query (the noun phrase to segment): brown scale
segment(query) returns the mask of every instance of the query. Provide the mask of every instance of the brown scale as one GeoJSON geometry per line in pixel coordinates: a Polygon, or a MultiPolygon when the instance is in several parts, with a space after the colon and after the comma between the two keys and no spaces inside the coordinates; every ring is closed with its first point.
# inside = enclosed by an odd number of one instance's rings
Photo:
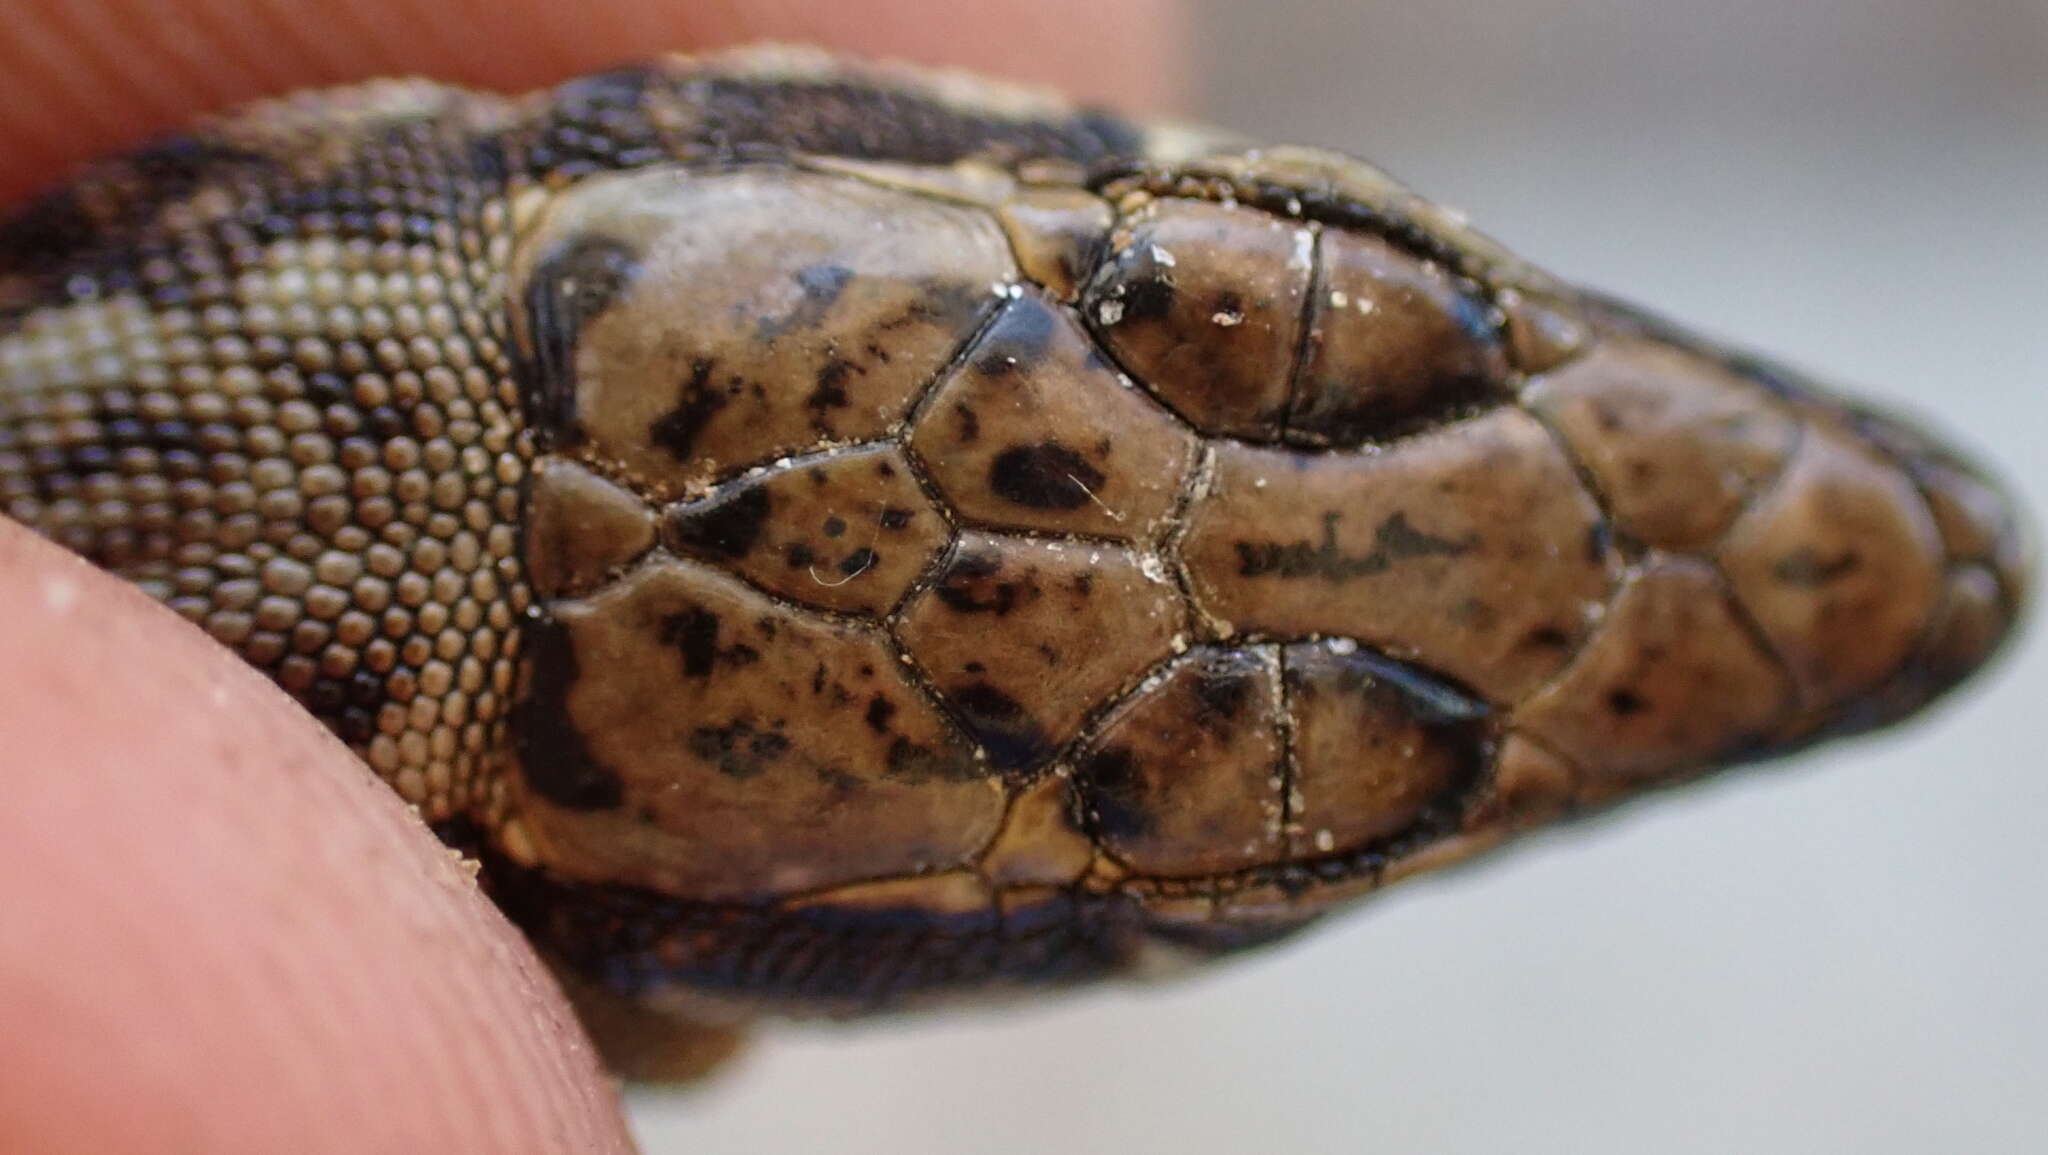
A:
{"type": "Polygon", "coordinates": [[[551,607],[544,654],[553,670],[535,668],[527,697],[513,716],[512,739],[523,769],[522,812],[540,856],[570,878],[629,883],[713,901],[745,899],[962,863],[993,834],[1004,796],[986,767],[912,684],[881,635],[787,609],[717,571],[692,563],[656,557],[596,595],[551,607]]]}
{"type": "Polygon", "coordinates": [[[997,770],[1015,776],[1027,776],[1074,737],[1085,717],[1170,651],[1185,625],[1177,591],[1129,549],[1091,542],[1063,542],[966,533],[925,590],[906,608],[896,632],[908,655],[917,662],[997,770]]]}
{"type": "Polygon", "coordinates": [[[632,492],[604,478],[580,463],[557,458],[540,461],[532,472],[527,490],[525,557],[530,581],[538,594],[550,598],[588,592],[652,549],[657,541],[658,524],[654,511],[632,492]]]}
{"type": "Polygon", "coordinates": [[[1301,340],[1303,310],[1313,274],[1314,230],[1303,224],[1196,200],[1172,199],[1145,203],[1125,219],[1112,239],[1112,252],[1090,284],[1081,306],[1114,357],[1185,419],[1204,432],[1270,440],[1279,436],[1289,403],[1293,365],[1301,340]]]}
{"type": "Polygon", "coordinates": [[[662,537],[672,550],[725,566],[768,591],[805,604],[831,610],[877,615],[892,609],[950,539],[950,526],[917,485],[902,451],[893,445],[832,452],[776,471],[734,482],[712,497],[667,508],[662,537]]]}
{"type": "Polygon", "coordinates": [[[1218,448],[1213,476],[1189,509],[1181,552],[1197,605],[1218,632],[1269,636],[1344,635],[1424,663],[1499,701],[1514,701],[1567,662],[1611,588],[1616,564],[1598,509],[1549,435],[1524,412],[1504,410],[1403,440],[1381,452],[1309,454],[1228,443],[1218,448]]]}
{"type": "Polygon", "coordinates": [[[1067,310],[1030,295],[1008,304],[933,395],[909,440],[953,510],[965,520],[997,527],[1086,534],[1142,541],[1154,537],[1175,508],[1198,449],[1195,437],[1113,369],[1067,310]]]}
{"type": "Polygon", "coordinates": [[[1798,421],[1771,402],[1765,390],[1697,353],[1653,343],[1618,339],[1603,344],[1583,358],[1537,380],[1523,394],[1524,403],[1556,428],[1607,502],[1617,530],[1643,545],[1675,550],[1707,551],[1783,467],[1797,440],[1798,421]]]}
{"type": "Polygon", "coordinates": [[[1808,710],[1829,710],[1896,673],[1926,629],[1937,598],[1942,561],[1940,539],[1930,514],[1906,475],[1837,429],[1810,428],[1778,486],[1752,506],[1719,546],[1718,557],[1737,595],[1792,672],[1808,710]]]}
{"type": "Polygon", "coordinates": [[[1504,397],[1508,369],[1488,303],[1452,278],[1439,266],[1419,259],[1378,238],[1325,229],[1321,235],[1318,276],[1313,290],[1305,342],[1285,423],[1288,439],[1312,445],[1353,444],[1386,437],[1504,397]]]}
{"type": "Polygon", "coordinates": [[[1554,281],[1359,161],[1080,112],[1044,97],[774,50],[610,72],[519,102],[415,82],[270,103],[90,170],[0,227],[0,509],[137,582],[275,677],[485,866],[491,892],[563,967],[613,1059],[651,1073],[730,1048],[729,1024],[766,1010],[869,1012],[972,991],[1056,985],[1265,942],[1387,882],[1440,868],[1580,809],[1914,713],[1992,657],[2028,589],[2026,534],[1998,485],[1929,435],[1632,309],[1554,281]]]}
{"type": "Polygon", "coordinates": [[[903,420],[920,392],[994,307],[997,288],[1017,275],[1002,232],[985,214],[836,177],[746,168],[680,179],[668,170],[593,177],[572,196],[551,201],[521,251],[532,256],[512,274],[526,286],[532,325],[561,337],[535,339],[536,371],[564,428],[554,435],[664,496],[693,496],[714,480],[821,444],[879,438],[903,420]]]}
{"type": "Polygon", "coordinates": [[[1202,647],[1188,653],[1108,719],[1077,762],[1076,782],[1086,826],[1118,860],[1146,876],[1209,875],[1261,864],[1283,855],[1287,749],[1278,657],[1271,647],[1234,649],[1202,647]]]}
{"type": "Polygon", "coordinates": [[[1424,821],[1434,808],[1454,812],[1480,776],[1491,749],[1487,707],[1452,687],[1344,641],[1289,645],[1283,652],[1293,755],[1286,802],[1291,851],[1297,856],[1327,855],[1400,835],[1424,821]]]}
{"type": "Polygon", "coordinates": [[[1730,603],[1725,587],[1709,565],[1688,559],[1660,559],[1629,579],[1606,614],[1597,634],[1584,646],[1570,668],[1516,712],[1515,722],[1570,756],[1591,780],[1628,782],[1640,777],[1676,775],[1760,744],[1786,716],[1793,701],[1790,681],[1730,603]]]}

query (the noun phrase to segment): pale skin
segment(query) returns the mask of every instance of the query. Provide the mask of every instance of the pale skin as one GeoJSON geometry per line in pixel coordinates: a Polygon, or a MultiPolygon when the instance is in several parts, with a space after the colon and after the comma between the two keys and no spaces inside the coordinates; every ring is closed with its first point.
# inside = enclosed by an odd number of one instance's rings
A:
{"type": "MultiPolygon", "coordinates": [[[[0,830],[0,1005],[8,1009],[0,1051],[0,1149],[41,1151],[621,1151],[631,1147],[610,1081],[545,969],[422,824],[343,747],[260,676],[140,593],[0,519],[0,775],[8,785],[0,830]]],[[[248,98],[381,75],[410,74],[521,92],[650,52],[773,38],[1005,75],[1139,111],[1173,108],[1186,78],[1187,18],[1172,0],[1034,0],[962,7],[898,0],[817,5],[795,1],[597,0],[570,8],[543,0],[362,0],[304,9],[270,0],[168,5],[156,0],[17,3],[0,27],[0,212],[86,160],[248,98]]]]}

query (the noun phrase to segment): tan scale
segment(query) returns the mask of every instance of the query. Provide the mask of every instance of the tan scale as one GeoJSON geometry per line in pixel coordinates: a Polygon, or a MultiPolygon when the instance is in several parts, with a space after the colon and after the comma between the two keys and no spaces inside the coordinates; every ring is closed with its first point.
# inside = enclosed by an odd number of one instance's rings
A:
{"type": "Polygon", "coordinates": [[[1415,825],[1432,806],[1455,807],[1477,779],[1490,752],[1483,705],[1428,678],[1416,679],[1402,666],[1342,641],[1294,644],[1282,650],[1290,725],[1291,765],[1286,803],[1292,853],[1306,858],[1356,848],[1401,834],[1415,825]]]}
{"type": "Polygon", "coordinates": [[[1177,592],[1152,565],[1128,548],[1086,541],[1068,543],[968,532],[903,614],[896,632],[906,652],[924,671],[998,771],[1027,778],[1075,737],[1087,716],[1173,650],[1185,627],[1177,592]]]}
{"type": "Polygon", "coordinates": [[[1730,602],[1724,584],[1709,565],[1697,560],[1659,557],[1629,577],[1594,637],[1584,646],[1570,668],[1516,712],[1514,721],[1574,760],[1588,779],[1601,782],[1680,773],[1760,743],[1789,713],[1795,701],[1790,680],[1730,602]]]}
{"type": "Polygon", "coordinates": [[[1311,445],[1352,445],[1497,400],[1506,387],[1508,364],[1500,346],[1491,305],[1434,264],[1420,260],[1381,239],[1324,229],[1320,237],[1317,275],[1308,305],[1309,317],[1296,383],[1284,422],[1287,439],[1311,445]]]}
{"type": "Polygon", "coordinates": [[[1108,851],[1142,876],[1210,875],[1271,861],[1283,851],[1287,754],[1279,660],[1272,647],[1233,649],[1195,648],[1135,693],[1105,722],[1076,765],[1076,787],[1087,824],[1108,851]]]}
{"type": "Polygon", "coordinates": [[[1342,635],[1424,663],[1502,703],[1517,700],[1567,661],[1607,598],[1618,565],[1602,534],[1602,515],[1547,432],[1528,414],[1507,409],[1413,437],[1377,452],[1308,454],[1227,443],[1218,448],[1213,479],[1187,512],[1188,528],[1180,547],[1199,609],[1233,633],[1267,636],[1342,635]]]}
{"type": "Polygon", "coordinates": [[[1721,543],[1717,556],[1739,598],[1791,670],[1809,710],[1829,710],[1895,673],[1925,629],[1938,595],[1942,547],[1932,517],[1909,479],[1837,429],[1808,427],[1797,454],[1774,489],[1759,500],[1721,543]]]}
{"type": "Polygon", "coordinates": [[[1168,199],[1144,202],[1120,222],[1103,265],[1090,282],[1081,308],[1123,368],[1152,387],[1168,405],[1203,433],[1272,439],[1283,426],[1314,264],[1315,230],[1264,214],[1198,200],[1168,199]]]}
{"type": "Polygon", "coordinates": [[[829,610],[878,615],[895,608],[952,534],[944,515],[924,496],[901,449],[892,444],[829,452],[734,482],[709,498],[670,506],[663,515],[662,541],[674,551],[724,566],[765,590],[800,603],[829,610]]]}
{"type": "Polygon", "coordinates": [[[1023,273],[1060,301],[1074,303],[1115,221],[1111,206],[1093,193],[1074,188],[1045,187],[1021,189],[997,208],[998,218],[1005,229],[1023,273]]]}
{"type": "Polygon", "coordinates": [[[1032,294],[1007,305],[934,392],[909,439],[951,508],[963,519],[987,526],[1097,535],[1140,542],[1156,537],[1178,504],[1197,453],[1197,438],[1111,367],[1070,311],[1032,294]]]}
{"type": "Polygon", "coordinates": [[[748,168],[690,175],[664,169],[593,179],[570,196],[555,199],[520,249],[533,262],[513,274],[552,283],[538,290],[562,299],[588,298],[595,290],[617,299],[580,300],[575,309],[596,311],[574,337],[566,413],[591,454],[665,497],[693,496],[719,477],[823,444],[876,439],[896,428],[924,388],[984,319],[1016,272],[1002,233],[986,213],[845,177],[748,168]],[[589,255],[617,248],[608,273],[593,272],[589,255]],[[616,281],[594,289],[600,274],[616,281]]]}
{"type": "Polygon", "coordinates": [[[563,635],[550,659],[571,669],[537,676],[513,728],[516,754],[529,763],[521,809],[545,862],[570,878],[615,881],[729,902],[965,864],[993,833],[1003,813],[1003,792],[910,681],[882,637],[860,627],[826,622],[780,606],[713,568],[657,557],[591,598],[554,605],[549,615],[563,635]]]}
{"type": "Polygon", "coordinates": [[[486,889],[560,970],[609,1059],[631,1074],[678,1078],[719,1060],[762,1015],[866,1013],[1139,974],[1268,942],[1393,881],[1438,870],[1569,815],[1918,712],[2000,651],[2032,581],[2024,520],[1996,482],[1933,434],[1531,267],[1448,211],[1352,158],[1124,118],[977,81],[776,50],[658,61],[514,99],[414,81],[303,95],[206,122],[175,141],[94,166],[0,225],[0,511],[126,576],[277,680],[481,866],[486,889]]]}
{"type": "Polygon", "coordinates": [[[1097,849],[1075,820],[1077,805],[1067,771],[1055,770],[1015,793],[1000,835],[985,852],[978,869],[997,888],[1070,885],[1079,882],[1095,862],[1097,849]]]}
{"type": "Polygon", "coordinates": [[[1523,393],[1523,403],[1557,429],[1606,499],[1617,529],[1643,545],[1674,550],[1707,551],[1783,468],[1798,439],[1798,420],[1772,404],[1763,389],[1695,353],[1645,341],[1615,340],[1532,383],[1523,393]]]}
{"type": "Polygon", "coordinates": [[[658,539],[655,512],[636,494],[600,476],[581,463],[559,458],[541,461],[533,471],[528,492],[525,553],[529,579],[543,597],[567,596],[590,591],[652,549],[658,539]]]}

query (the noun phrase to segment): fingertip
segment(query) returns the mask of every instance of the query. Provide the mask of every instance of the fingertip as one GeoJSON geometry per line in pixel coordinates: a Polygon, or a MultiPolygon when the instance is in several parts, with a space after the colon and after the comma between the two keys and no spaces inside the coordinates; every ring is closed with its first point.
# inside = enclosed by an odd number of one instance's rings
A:
{"type": "Polygon", "coordinates": [[[448,853],[384,785],[273,687],[144,597],[4,520],[0,524],[0,742],[9,797],[0,821],[0,1004],[8,1007],[8,1030],[0,1042],[0,1150],[85,1151],[631,1150],[611,1084],[544,968],[448,853]]]}
{"type": "Polygon", "coordinates": [[[59,0],[19,0],[0,26],[0,138],[0,206],[15,202],[94,158],[183,126],[198,116],[282,92],[392,75],[418,76],[513,93],[669,51],[701,50],[763,40],[810,42],[853,54],[980,70],[1003,78],[1059,88],[1080,99],[1145,112],[1173,111],[1183,103],[1189,82],[1191,21],[1184,0],[1010,0],[971,6],[928,0],[854,0],[833,4],[786,0],[706,5],[692,0],[591,0],[571,7],[552,0],[343,0],[311,7],[266,0],[217,0],[168,8],[158,0],[112,0],[87,6],[59,0]]]}

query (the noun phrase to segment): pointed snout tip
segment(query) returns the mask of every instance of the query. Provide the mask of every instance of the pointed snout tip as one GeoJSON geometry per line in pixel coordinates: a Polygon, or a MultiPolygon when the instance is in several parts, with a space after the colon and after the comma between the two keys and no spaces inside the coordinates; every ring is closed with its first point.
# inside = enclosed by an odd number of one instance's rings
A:
{"type": "Polygon", "coordinates": [[[1849,424],[1896,462],[1922,495],[1939,541],[1941,561],[1940,592],[1932,607],[1923,638],[1899,674],[1877,698],[1875,711],[1857,729],[1890,723],[1930,705],[1992,665],[2011,648],[2028,619],[2039,566],[2039,538],[2036,521],[2017,489],[1963,450],[1919,421],[1909,423],[1859,403],[1849,407],[1849,424]]]}

